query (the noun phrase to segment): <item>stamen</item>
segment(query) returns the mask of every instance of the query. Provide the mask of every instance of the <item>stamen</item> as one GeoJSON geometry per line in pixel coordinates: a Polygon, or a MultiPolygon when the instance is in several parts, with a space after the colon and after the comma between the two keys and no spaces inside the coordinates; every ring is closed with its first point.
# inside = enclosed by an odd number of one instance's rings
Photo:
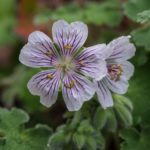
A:
{"type": "Polygon", "coordinates": [[[64,84],[64,86],[68,88],[72,88],[74,86],[75,80],[72,80],[71,84],[69,86],[68,84],[64,84]]]}
{"type": "Polygon", "coordinates": [[[116,81],[114,82],[120,81],[120,77],[123,73],[123,69],[121,65],[122,64],[117,64],[119,65],[114,65],[110,66],[109,73],[111,78],[109,79],[116,81]]]}
{"type": "Polygon", "coordinates": [[[69,50],[69,49],[73,48],[71,46],[67,45],[64,47],[69,50]]]}
{"type": "Polygon", "coordinates": [[[77,62],[82,66],[84,66],[84,65],[81,61],[77,62]]]}
{"type": "Polygon", "coordinates": [[[49,51],[44,54],[48,55],[52,55],[54,53],[51,51],[49,51]]]}
{"type": "Polygon", "coordinates": [[[56,65],[56,68],[58,69],[64,67],[60,64],[56,65]]]}
{"type": "Polygon", "coordinates": [[[70,87],[72,88],[74,86],[75,80],[72,80],[70,87]]]}
{"type": "Polygon", "coordinates": [[[49,74],[48,73],[47,78],[51,79],[55,78],[51,75],[49,74]]]}

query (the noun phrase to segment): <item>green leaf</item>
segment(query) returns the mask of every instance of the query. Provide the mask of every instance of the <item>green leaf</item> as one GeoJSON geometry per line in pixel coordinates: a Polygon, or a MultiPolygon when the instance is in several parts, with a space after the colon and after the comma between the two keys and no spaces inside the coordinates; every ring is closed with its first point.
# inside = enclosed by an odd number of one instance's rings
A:
{"type": "Polygon", "coordinates": [[[0,137],[0,149],[5,150],[11,150],[9,149],[16,150],[39,150],[44,149],[48,146],[47,145],[48,138],[52,131],[51,130],[48,126],[44,125],[39,125],[35,126],[35,128],[24,129],[24,128],[23,124],[27,122],[29,120],[29,116],[23,111],[19,109],[14,108],[10,111],[0,108],[0,134],[3,135],[1,139],[0,137]]]}
{"type": "Polygon", "coordinates": [[[150,1],[148,0],[130,0],[126,2],[125,2],[123,6],[124,7],[124,11],[127,16],[128,17],[134,21],[136,21],[138,17],[138,15],[137,14],[145,10],[150,9],[150,1]]]}
{"type": "Polygon", "coordinates": [[[142,24],[146,22],[150,21],[150,10],[146,10],[140,13],[138,13],[137,23],[138,22],[140,22],[142,24]]]}
{"type": "Polygon", "coordinates": [[[78,149],[81,149],[83,146],[85,142],[85,136],[81,134],[76,133],[74,134],[73,135],[73,140],[75,144],[76,144],[78,149]]]}
{"type": "Polygon", "coordinates": [[[136,29],[138,30],[135,30],[131,33],[133,37],[133,39],[136,45],[138,46],[142,46],[143,47],[148,51],[150,51],[150,41],[149,43],[150,35],[150,26],[145,26],[147,27],[136,29]]]}
{"type": "Polygon", "coordinates": [[[50,138],[48,143],[50,148],[55,149],[60,149],[58,148],[63,149],[61,148],[65,142],[66,138],[66,135],[64,131],[60,131],[55,133],[50,137],[50,138]]]}
{"type": "Polygon", "coordinates": [[[132,125],[133,121],[132,115],[131,111],[133,110],[132,102],[131,104],[130,100],[125,97],[121,95],[114,94],[113,97],[113,98],[115,102],[114,109],[116,113],[117,117],[118,115],[119,123],[122,123],[123,126],[128,126],[132,125]]]}
{"type": "Polygon", "coordinates": [[[118,116],[120,121],[121,121],[123,126],[128,126],[132,125],[132,123],[133,121],[131,112],[125,107],[124,106],[119,104],[115,104],[115,110],[118,116]]]}
{"type": "Polygon", "coordinates": [[[127,95],[132,101],[134,108],[133,112],[133,116],[134,122],[139,122],[134,119],[138,119],[141,118],[141,124],[142,126],[149,125],[150,123],[150,118],[149,120],[150,112],[150,100],[149,102],[150,94],[149,90],[150,88],[150,73],[149,66],[150,64],[148,63],[147,65],[140,67],[136,68],[135,73],[135,74],[130,81],[130,85],[128,90],[127,95]]]}
{"type": "Polygon", "coordinates": [[[113,96],[114,100],[117,104],[124,105],[127,109],[128,107],[128,110],[132,111],[133,110],[133,106],[131,100],[130,100],[126,97],[122,95],[114,94],[113,96]]]}
{"type": "Polygon", "coordinates": [[[78,127],[77,131],[82,134],[83,133],[88,134],[92,134],[96,131],[94,129],[90,124],[88,120],[85,120],[81,122],[79,127],[78,127]]]}
{"type": "Polygon", "coordinates": [[[130,128],[122,130],[120,133],[121,139],[122,137],[125,141],[121,144],[121,150],[139,150],[143,149],[145,150],[149,150],[150,144],[149,140],[150,138],[150,127],[146,127],[148,128],[144,128],[141,132],[140,134],[135,128],[130,128]]]}
{"type": "Polygon", "coordinates": [[[106,127],[108,131],[110,131],[114,132],[117,128],[117,122],[115,114],[113,110],[113,109],[110,108],[106,110],[107,116],[107,120],[106,127]]]}
{"type": "Polygon", "coordinates": [[[86,146],[86,150],[96,150],[96,142],[94,138],[90,136],[86,136],[85,142],[86,146]]]}
{"type": "Polygon", "coordinates": [[[99,107],[98,107],[94,116],[94,126],[98,129],[102,129],[106,123],[107,117],[106,112],[103,108],[99,107]]]}

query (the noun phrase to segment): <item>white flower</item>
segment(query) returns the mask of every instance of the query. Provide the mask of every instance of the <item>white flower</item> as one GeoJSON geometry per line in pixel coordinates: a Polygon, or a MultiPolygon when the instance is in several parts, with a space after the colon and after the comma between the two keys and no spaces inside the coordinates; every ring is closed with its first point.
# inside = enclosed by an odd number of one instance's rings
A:
{"type": "Polygon", "coordinates": [[[112,97],[110,90],[118,94],[122,94],[126,93],[127,90],[129,85],[128,81],[133,74],[134,70],[134,66],[129,62],[127,60],[134,56],[135,52],[135,47],[134,45],[130,43],[129,38],[130,40],[130,36],[123,36],[114,40],[107,45],[107,48],[111,49],[112,51],[106,60],[107,64],[107,76],[102,79],[103,80],[98,81],[94,81],[94,82],[96,86],[96,91],[98,98],[99,101],[104,109],[113,106],[113,102],[112,97]]]}
{"type": "Polygon", "coordinates": [[[31,78],[28,84],[28,88],[30,92],[34,95],[39,95],[41,103],[46,106],[49,107],[56,102],[59,88],[62,82],[62,89],[63,97],[68,109],[71,111],[79,110],[83,103],[83,102],[88,100],[92,98],[95,92],[95,88],[93,83],[87,78],[83,76],[85,76],[99,80],[106,76],[107,72],[106,63],[104,60],[107,55],[105,50],[107,45],[101,44],[85,48],[80,52],[78,51],[83,45],[87,38],[88,32],[88,28],[84,23],[80,22],[74,22],[70,24],[63,20],[59,20],[53,24],[52,31],[53,39],[58,48],[57,50],[52,41],[48,36],[41,32],[36,31],[31,34],[28,39],[28,43],[22,49],[20,54],[19,59],[24,65],[29,66],[35,68],[45,67],[49,67],[49,70],[42,71],[31,78]]]}

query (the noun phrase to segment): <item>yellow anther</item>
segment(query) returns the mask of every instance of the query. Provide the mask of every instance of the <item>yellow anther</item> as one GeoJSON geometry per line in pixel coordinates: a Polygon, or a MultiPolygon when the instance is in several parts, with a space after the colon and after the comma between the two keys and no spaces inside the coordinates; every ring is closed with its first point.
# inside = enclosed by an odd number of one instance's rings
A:
{"type": "Polygon", "coordinates": [[[112,65],[111,68],[113,69],[117,69],[118,68],[117,65],[112,65]]]}
{"type": "Polygon", "coordinates": [[[65,87],[70,88],[70,85],[66,84],[64,84],[65,87]]]}
{"type": "Polygon", "coordinates": [[[118,66],[118,68],[119,68],[122,73],[123,71],[123,69],[120,63],[118,66]]]}
{"type": "Polygon", "coordinates": [[[47,78],[51,79],[55,78],[51,75],[49,74],[48,73],[47,78]]]}
{"type": "Polygon", "coordinates": [[[81,61],[77,62],[82,66],[84,66],[84,65],[81,61]]]}
{"type": "Polygon", "coordinates": [[[71,85],[65,84],[63,85],[68,88],[72,88],[74,86],[75,80],[72,80],[71,85]]]}
{"type": "Polygon", "coordinates": [[[67,49],[71,49],[72,47],[68,45],[66,45],[65,48],[67,49]]]}
{"type": "Polygon", "coordinates": [[[72,88],[74,86],[75,80],[72,80],[70,87],[72,88]]]}
{"type": "Polygon", "coordinates": [[[49,51],[44,54],[48,55],[52,55],[54,53],[51,51],[49,51]]]}

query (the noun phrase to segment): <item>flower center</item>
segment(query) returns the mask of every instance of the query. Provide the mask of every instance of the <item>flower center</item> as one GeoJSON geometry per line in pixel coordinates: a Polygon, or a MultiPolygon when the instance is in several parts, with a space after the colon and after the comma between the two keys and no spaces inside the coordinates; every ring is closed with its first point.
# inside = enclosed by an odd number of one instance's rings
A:
{"type": "Polygon", "coordinates": [[[58,64],[57,63],[55,67],[58,69],[61,69],[59,68],[63,69],[64,74],[65,73],[68,73],[73,70],[75,69],[75,63],[73,62],[73,58],[69,56],[66,56],[64,57],[60,60],[58,64]]]}
{"type": "Polygon", "coordinates": [[[122,68],[121,64],[116,64],[118,65],[109,65],[107,66],[109,75],[111,76],[111,80],[114,80],[115,82],[120,81],[120,76],[121,76],[123,72],[123,68],[122,68]]]}

